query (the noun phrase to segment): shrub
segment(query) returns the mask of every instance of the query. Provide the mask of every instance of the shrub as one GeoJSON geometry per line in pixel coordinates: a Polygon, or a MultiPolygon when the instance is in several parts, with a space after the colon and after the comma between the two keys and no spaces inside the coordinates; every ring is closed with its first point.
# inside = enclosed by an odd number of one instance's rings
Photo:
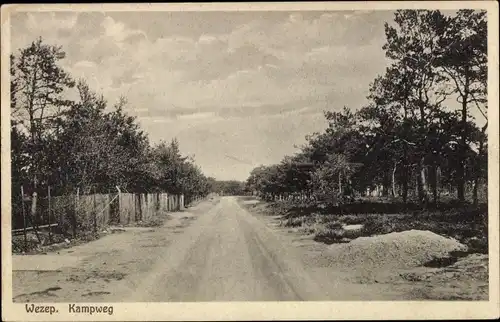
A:
{"type": "Polygon", "coordinates": [[[362,236],[362,232],[359,230],[345,230],[341,228],[341,223],[335,222],[330,225],[328,225],[317,230],[316,234],[314,238],[315,241],[322,242],[327,244],[340,243],[345,243],[351,240],[362,236]]]}
{"type": "Polygon", "coordinates": [[[343,215],[338,218],[339,221],[347,225],[362,224],[366,221],[366,217],[364,217],[357,215],[343,215]]]}
{"type": "Polygon", "coordinates": [[[336,221],[331,221],[333,222],[328,222],[325,224],[325,228],[331,230],[335,230],[342,229],[342,225],[343,226],[340,222],[336,221]]]}
{"type": "Polygon", "coordinates": [[[314,216],[299,216],[297,217],[291,217],[285,220],[284,225],[286,227],[300,227],[306,224],[310,224],[314,222],[315,220],[314,216]]]}
{"type": "Polygon", "coordinates": [[[345,232],[345,230],[341,229],[329,229],[325,227],[325,228],[322,229],[316,232],[316,234],[314,238],[315,241],[326,243],[326,244],[330,244],[335,243],[340,241],[344,238],[345,232]]]}
{"type": "Polygon", "coordinates": [[[466,240],[465,243],[468,247],[469,248],[469,252],[473,253],[477,252],[478,253],[488,254],[488,238],[486,237],[481,237],[479,238],[477,237],[473,237],[466,240]]]}
{"type": "Polygon", "coordinates": [[[384,234],[389,233],[395,230],[395,224],[390,222],[390,219],[384,218],[378,218],[370,217],[365,221],[361,230],[361,234],[364,236],[368,236],[384,234]]]}
{"type": "Polygon", "coordinates": [[[155,217],[143,222],[139,222],[137,225],[141,227],[158,227],[163,225],[164,219],[159,217],[155,217]]]}

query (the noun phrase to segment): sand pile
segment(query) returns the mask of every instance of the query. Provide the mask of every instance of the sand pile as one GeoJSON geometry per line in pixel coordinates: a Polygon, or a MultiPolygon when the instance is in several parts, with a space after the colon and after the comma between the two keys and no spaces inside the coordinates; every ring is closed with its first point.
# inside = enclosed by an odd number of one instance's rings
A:
{"type": "Polygon", "coordinates": [[[322,257],[327,261],[327,265],[355,271],[364,275],[371,275],[378,271],[391,271],[419,266],[435,258],[446,257],[451,251],[466,250],[466,246],[453,239],[448,238],[441,236],[429,231],[411,230],[409,231],[399,232],[369,237],[361,237],[354,240],[349,243],[340,245],[336,244],[332,245],[324,252],[322,257]]]}

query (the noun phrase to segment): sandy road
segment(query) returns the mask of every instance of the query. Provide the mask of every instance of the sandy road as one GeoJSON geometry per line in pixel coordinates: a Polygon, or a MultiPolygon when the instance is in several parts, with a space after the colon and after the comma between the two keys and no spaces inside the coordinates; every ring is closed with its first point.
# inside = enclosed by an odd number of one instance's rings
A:
{"type": "Polygon", "coordinates": [[[169,246],[169,255],[160,258],[146,282],[139,286],[131,296],[131,300],[150,301],[240,301],[309,300],[326,299],[324,295],[307,273],[289,249],[285,249],[266,226],[238,205],[234,197],[224,197],[219,204],[201,217],[169,246]]]}
{"type": "Polygon", "coordinates": [[[269,227],[242,208],[233,197],[223,197],[216,205],[201,206],[194,215],[187,212],[177,214],[163,226],[152,229],[139,229],[111,235],[90,243],[62,251],[58,254],[48,255],[31,258],[31,262],[60,260],[72,262],[69,266],[53,270],[17,270],[14,264],[13,281],[13,294],[15,302],[104,301],[118,302],[125,301],[163,302],[170,301],[264,301],[287,300],[324,300],[325,296],[319,289],[316,282],[312,281],[289,245],[283,245],[269,227]]]}

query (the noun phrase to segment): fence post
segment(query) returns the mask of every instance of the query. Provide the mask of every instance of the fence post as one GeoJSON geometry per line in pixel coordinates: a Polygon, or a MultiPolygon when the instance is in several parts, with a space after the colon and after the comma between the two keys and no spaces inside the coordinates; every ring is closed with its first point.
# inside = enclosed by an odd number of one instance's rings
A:
{"type": "Polygon", "coordinates": [[[30,218],[33,228],[34,231],[38,241],[41,245],[42,242],[38,232],[37,213],[37,203],[38,195],[36,191],[32,194],[31,214],[30,218]]]}
{"type": "Polygon", "coordinates": [[[134,193],[135,203],[136,203],[135,222],[138,222],[142,220],[142,211],[141,194],[139,193],[135,194],[134,193]]]}
{"type": "Polygon", "coordinates": [[[115,186],[117,191],[118,191],[118,195],[117,200],[118,205],[119,206],[115,207],[115,211],[117,211],[118,219],[118,224],[122,224],[121,221],[121,208],[122,200],[121,191],[118,186],[115,186]]]}
{"type": "Polygon", "coordinates": [[[48,225],[49,230],[48,231],[49,241],[52,242],[51,225],[51,217],[50,219],[51,213],[51,199],[50,186],[49,184],[47,190],[48,194],[48,225]]]}
{"type": "Polygon", "coordinates": [[[22,205],[23,221],[23,230],[24,242],[24,246],[26,253],[28,250],[27,240],[26,223],[26,214],[24,200],[24,193],[23,186],[21,186],[21,201],[22,205]]]}
{"type": "Polygon", "coordinates": [[[150,208],[149,197],[149,193],[144,193],[143,196],[144,194],[143,210],[144,208],[142,219],[144,221],[148,220],[150,211],[149,206],[150,208]]]}
{"type": "Polygon", "coordinates": [[[73,231],[73,238],[76,238],[77,234],[77,214],[79,206],[79,188],[78,186],[74,202],[74,209],[72,221],[73,231]]]}
{"type": "Polygon", "coordinates": [[[36,217],[37,199],[37,193],[36,191],[32,193],[31,206],[31,217],[33,221],[33,226],[35,226],[36,221],[36,217]]]}
{"type": "Polygon", "coordinates": [[[97,232],[97,212],[96,197],[95,186],[93,189],[93,212],[92,210],[93,216],[93,229],[95,235],[97,232]]]}

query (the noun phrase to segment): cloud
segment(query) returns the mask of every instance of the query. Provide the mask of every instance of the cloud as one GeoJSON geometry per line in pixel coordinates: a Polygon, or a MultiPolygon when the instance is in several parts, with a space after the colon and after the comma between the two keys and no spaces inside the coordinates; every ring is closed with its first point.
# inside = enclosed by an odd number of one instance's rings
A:
{"type": "Polygon", "coordinates": [[[97,64],[93,62],[85,60],[77,62],[74,66],[74,68],[81,69],[95,69],[97,68],[97,64]]]}
{"type": "Polygon", "coordinates": [[[70,74],[74,79],[81,79],[85,80],[93,91],[101,91],[112,86],[112,80],[109,73],[102,73],[97,63],[90,61],[85,60],[77,62],[73,65],[66,68],[70,74]]]}
{"type": "Polygon", "coordinates": [[[106,17],[105,17],[102,23],[104,30],[106,36],[111,37],[115,39],[115,41],[120,42],[124,40],[128,35],[129,31],[125,30],[125,24],[120,22],[115,22],[113,18],[112,18],[108,16],[106,17]]]}
{"type": "MultiPolygon", "coordinates": [[[[195,38],[180,36],[160,37],[152,42],[142,30],[128,27],[124,22],[106,15],[98,15],[99,19],[92,18],[88,14],[77,18],[74,26],[86,36],[78,40],[76,47],[99,66],[99,71],[105,81],[101,81],[98,88],[109,86],[108,92],[126,91],[132,97],[131,103],[151,97],[152,109],[172,104],[188,111],[194,107],[209,108],[216,106],[227,110],[229,106],[280,105],[291,104],[300,108],[304,107],[293,103],[309,98],[327,97],[331,91],[346,92],[346,87],[360,82],[352,81],[347,73],[366,73],[367,68],[372,69],[370,52],[381,44],[364,43],[359,51],[345,40],[354,38],[352,34],[346,39],[343,13],[326,13],[313,17],[306,17],[301,13],[292,13],[280,20],[257,19],[241,25],[226,34],[213,34],[208,31],[195,38]],[[81,26],[92,26],[99,31],[96,35],[84,32],[81,26]]],[[[91,78],[96,70],[88,68],[91,78]]]]}
{"type": "Polygon", "coordinates": [[[73,28],[77,22],[77,18],[78,14],[74,13],[57,12],[51,12],[33,13],[27,12],[26,15],[25,26],[28,31],[34,33],[44,33],[63,30],[69,30],[73,28]]]}
{"type": "MultiPolygon", "coordinates": [[[[295,109],[300,110],[309,105],[325,106],[324,99],[334,97],[341,100],[337,103],[340,107],[348,103],[340,96],[364,85],[356,78],[368,70],[374,75],[383,67],[370,63],[373,56],[367,54],[376,51],[382,45],[374,41],[357,47],[341,42],[342,34],[337,28],[336,42],[329,35],[326,39],[321,32],[330,23],[340,18],[340,14],[323,14],[313,19],[306,19],[300,14],[292,14],[281,21],[252,21],[227,34],[217,35],[206,33],[194,38],[181,36],[161,37],[152,42],[139,30],[127,28],[125,24],[105,16],[101,24],[104,30],[100,38],[89,40],[94,59],[101,65],[113,66],[112,73],[102,69],[103,78],[112,80],[98,85],[102,88],[107,85],[116,92],[121,90],[131,96],[130,102],[149,101],[151,106],[147,115],[163,115],[167,117],[185,117],[191,113],[204,113],[226,117],[244,117],[259,114],[272,115],[295,109]],[[273,38],[272,34],[289,35],[291,39],[276,42],[280,37],[273,38]],[[266,35],[264,28],[270,28],[271,35],[266,35]],[[306,46],[314,44],[327,45],[312,47],[306,46]],[[249,34],[254,37],[242,37],[249,34]]],[[[362,88],[361,101],[366,95],[362,88]]]]}
{"type": "Polygon", "coordinates": [[[198,43],[203,44],[211,44],[215,42],[217,42],[218,38],[214,36],[210,35],[209,35],[204,34],[200,36],[198,40],[198,43]]]}
{"type": "Polygon", "coordinates": [[[181,115],[177,118],[182,119],[186,119],[190,120],[195,119],[203,119],[212,118],[216,115],[215,114],[214,112],[200,112],[202,113],[198,113],[181,115]]]}
{"type": "MultiPolygon", "coordinates": [[[[76,78],[81,77],[87,80],[92,89],[103,93],[112,105],[122,94],[130,101],[126,111],[136,116],[154,141],[179,136],[186,151],[195,154],[203,167],[222,176],[223,171],[215,166],[224,163],[216,158],[226,152],[245,159],[245,149],[261,163],[277,162],[310,132],[319,131],[324,124],[322,113],[324,109],[338,109],[344,106],[358,108],[364,104],[369,82],[386,68],[386,60],[381,49],[384,42],[384,23],[392,12],[370,12],[346,11],[341,12],[182,12],[177,13],[141,12],[106,13],[102,12],[16,14],[12,23],[12,45],[17,48],[23,47],[38,36],[43,36],[49,43],[61,45],[68,54],[62,65],[76,78]],[[207,145],[215,147],[208,152],[203,150],[207,145]]],[[[232,164],[238,177],[246,166],[232,164]]]]}

